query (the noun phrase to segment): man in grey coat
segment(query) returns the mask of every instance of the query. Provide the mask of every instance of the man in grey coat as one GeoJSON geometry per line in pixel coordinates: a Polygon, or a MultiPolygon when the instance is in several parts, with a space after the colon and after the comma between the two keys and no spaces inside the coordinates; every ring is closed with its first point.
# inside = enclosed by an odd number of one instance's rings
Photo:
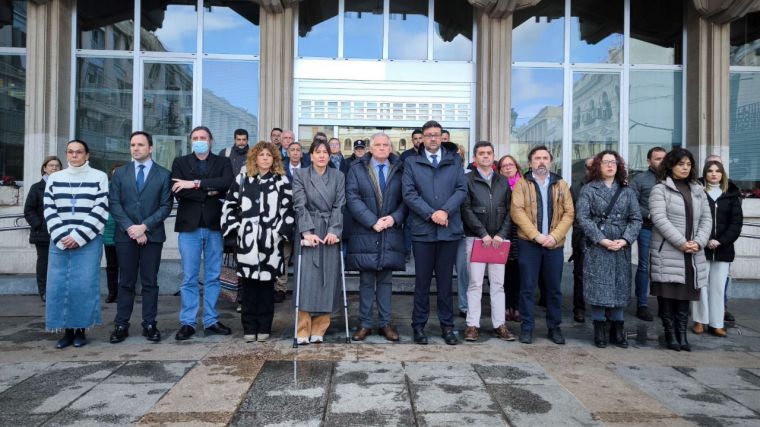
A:
{"type": "Polygon", "coordinates": [[[638,237],[638,264],[635,279],[635,289],[637,304],[636,316],[640,319],[646,321],[652,321],[653,317],[648,307],[649,279],[649,252],[652,233],[652,223],[649,213],[649,197],[651,190],[657,182],[656,171],[666,154],[665,148],[659,147],[652,147],[647,154],[647,161],[649,166],[647,170],[636,175],[632,180],[630,186],[635,192],[637,197],[643,222],[638,237]]]}
{"type": "Polygon", "coordinates": [[[412,323],[415,344],[428,344],[424,329],[429,316],[429,294],[432,277],[435,271],[437,290],[437,311],[442,330],[442,336],[447,344],[455,346],[459,342],[453,331],[452,267],[455,263],[458,245],[463,236],[463,226],[460,209],[467,195],[467,181],[465,177],[461,158],[456,154],[443,149],[441,141],[442,127],[438,122],[430,120],[423,125],[423,146],[418,155],[407,158],[404,164],[402,187],[404,202],[409,206],[416,274],[414,304],[412,323]]]}
{"type": "Polygon", "coordinates": [[[158,290],[157,279],[163,243],[166,239],[164,220],[171,214],[172,202],[170,171],[154,162],[151,157],[153,146],[152,136],[148,132],[137,131],[132,134],[130,140],[130,149],[133,161],[115,171],[109,187],[109,198],[110,212],[116,223],[114,238],[120,271],[115,328],[110,337],[110,343],[118,343],[126,340],[135,297],[135,286],[139,273],[142,289],[142,316],[143,336],[150,341],[160,341],[161,336],[156,324],[158,290]]]}

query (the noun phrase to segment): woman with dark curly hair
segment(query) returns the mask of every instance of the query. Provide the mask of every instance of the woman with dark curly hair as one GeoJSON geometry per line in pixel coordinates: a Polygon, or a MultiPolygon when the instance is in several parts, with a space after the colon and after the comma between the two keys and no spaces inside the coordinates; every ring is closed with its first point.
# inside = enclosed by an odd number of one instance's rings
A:
{"type": "Polygon", "coordinates": [[[657,172],[658,182],[651,191],[649,201],[650,215],[653,225],[650,255],[650,294],[657,297],[667,348],[677,351],[691,351],[686,332],[691,301],[699,301],[700,289],[708,284],[708,264],[703,250],[708,243],[712,228],[712,219],[706,193],[697,179],[694,157],[687,149],[675,148],[666,155],[657,172]]]}
{"type": "Polygon", "coordinates": [[[274,312],[274,283],[285,270],[283,254],[283,242],[290,239],[295,222],[291,185],[285,174],[280,150],[271,142],[259,141],[248,153],[245,166],[230,187],[222,209],[221,227],[224,236],[234,233],[237,238],[236,258],[237,262],[237,272],[243,288],[241,318],[245,342],[265,341],[269,338],[274,312]]]}
{"type": "Polygon", "coordinates": [[[589,173],[589,181],[581,190],[576,211],[576,219],[585,234],[585,249],[583,259],[583,282],[584,298],[591,308],[594,331],[594,343],[601,348],[606,347],[608,342],[608,333],[606,329],[605,309],[609,309],[612,321],[609,336],[609,341],[619,347],[626,348],[628,344],[624,328],[623,308],[628,304],[631,293],[632,282],[631,255],[630,246],[636,241],[642,222],[640,211],[635,192],[628,185],[624,161],[616,151],[607,150],[595,155],[589,173]]]}

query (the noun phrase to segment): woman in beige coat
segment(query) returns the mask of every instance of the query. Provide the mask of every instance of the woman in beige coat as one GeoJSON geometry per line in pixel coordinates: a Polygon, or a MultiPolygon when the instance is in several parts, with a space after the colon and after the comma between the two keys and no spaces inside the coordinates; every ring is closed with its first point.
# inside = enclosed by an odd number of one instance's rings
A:
{"type": "Polygon", "coordinates": [[[650,255],[650,293],[658,298],[658,303],[668,349],[691,351],[686,332],[691,301],[698,301],[700,297],[700,288],[708,284],[708,267],[703,250],[709,239],[712,225],[712,219],[706,194],[697,178],[693,155],[686,149],[676,148],[667,154],[657,173],[658,183],[652,189],[649,200],[650,215],[653,225],[650,255]]]}

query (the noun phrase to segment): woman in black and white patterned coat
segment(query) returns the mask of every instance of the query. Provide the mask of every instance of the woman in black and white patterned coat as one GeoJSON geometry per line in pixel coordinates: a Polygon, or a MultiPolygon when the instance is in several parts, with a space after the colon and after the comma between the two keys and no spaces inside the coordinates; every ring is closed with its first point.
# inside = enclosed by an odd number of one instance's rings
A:
{"type": "Polygon", "coordinates": [[[605,318],[605,309],[610,309],[612,321],[609,336],[611,343],[624,348],[628,346],[624,328],[623,308],[628,304],[631,293],[632,278],[630,246],[636,241],[642,222],[640,211],[635,192],[627,185],[627,174],[623,160],[616,151],[607,150],[595,155],[589,173],[589,182],[582,187],[576,209],[576,219],[585,236],[583,263],[583,292],[586,303],[590,305],[594,327],[594,342],[599,347],[606,347],[608,341],[605,318]],[[617,199],[612,200],[619,191],[617,199]]]}
{"type": "Polygon", "coordinates": [[[221,226],[224,237],[235,232],[237,236],[237,273],[244,288],[242,302],[242,322],[245,342],[264,341],[270,336],[274,309],[274,282],[285,270],[283,255],[283,242],[291,238],[295,220],[292,201],[292,189],[284,171],[282,158],[278,149],[272,143],[261,141],[249,151],[244,170],[239,173],[229,190],[222,211],[221,226]]]}

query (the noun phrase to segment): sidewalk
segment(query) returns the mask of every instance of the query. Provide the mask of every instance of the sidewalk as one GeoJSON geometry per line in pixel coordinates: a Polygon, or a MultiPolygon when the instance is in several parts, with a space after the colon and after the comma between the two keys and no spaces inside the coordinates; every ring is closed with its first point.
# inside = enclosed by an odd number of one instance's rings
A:
{"type": "MultiPolygon", "coordinates": [[[[275,338],[267,343],[244,344],[239,319],[231,304],[220,303],[221,321],[233,328],[233,336],[204,336],[201,330],[189,342],[175,342],[179,297],[160,296],[158,325],[165,340],[155,345],[140,337],[139,304],[135,308],[130,338],[116,346],[107,342],[116,305],[104,305],[103,318],[106,324],[87,333],[91,343],[82,349],[53,349],[57,336],[44,332],[44,308],[36,296],[0,296],[0,425],[121,425],[133,423],[148,425],[457,425],[487,426],[492,425],[758,425],[760,421],[760,315],[753,300],[732,300],[731,309],[738,321],[726,339],[689,334],[693,353],[664,351],[658,343],[659,322],[640,322],[629,309],[626,315],[630,349],[593,347],[590,319],[583,325],[572,322],[569,299],[565,299],[563,328],[568,344],[556,346],[544,337],[543,309],[538,309],[535,339],[532,345],[500,341],[489,334],[489,310],[484,310],[480,342],[445,346],[434,315],[428,324],[431,346],[412,345],[410,321],[412,296],[394,295],[393,317],[402,337],[401,343],[388,343],[375,334],[362,343],[345,344],[343,316],[335,316],[325,343],[292,349],[293,323],[292,297],[278,306],[273,327],[275,338]]],[[[350,295],[350,326],[356,327],[358,295],[350,295]]],[[[465,322],[459,317],[455,323],[461,337],[465,322]]],[[[520,325],[509,323],[510,330],[517,331],[520,325]]]]}

